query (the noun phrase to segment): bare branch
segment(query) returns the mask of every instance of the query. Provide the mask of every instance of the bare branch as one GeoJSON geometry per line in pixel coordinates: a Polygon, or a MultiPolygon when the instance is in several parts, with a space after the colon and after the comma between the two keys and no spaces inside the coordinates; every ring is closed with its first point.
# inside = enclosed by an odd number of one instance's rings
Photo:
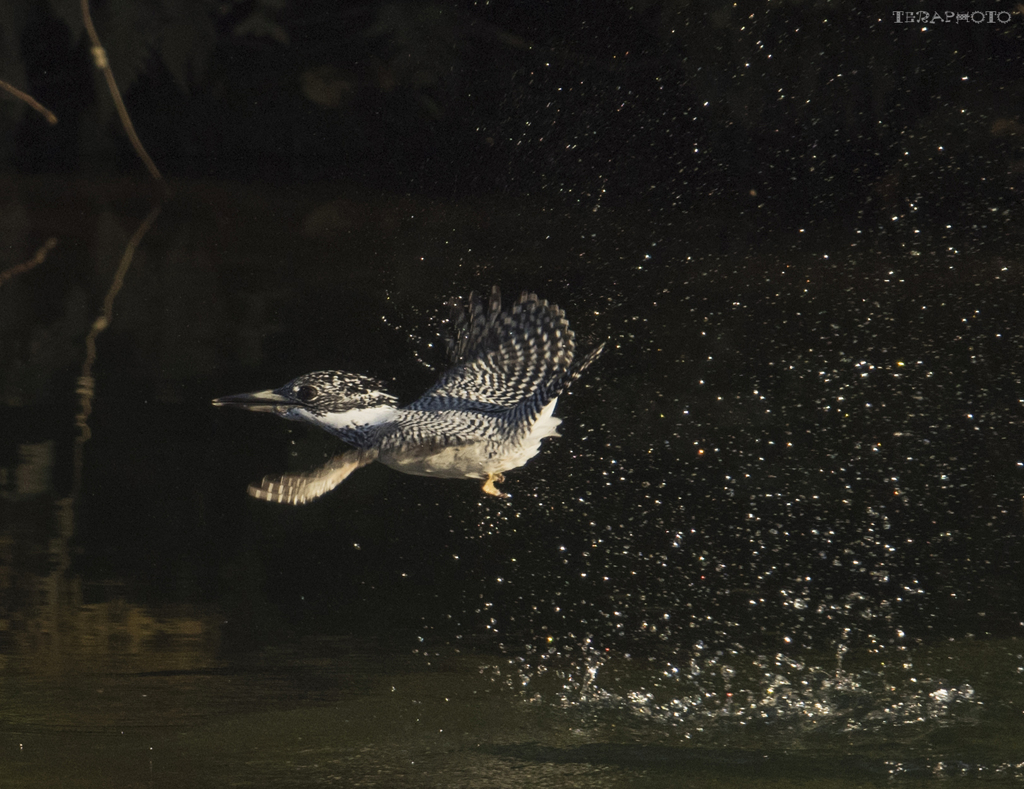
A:
{"type": "Polygon", "coordinates": [[[97,354],[96,338],[111,324],[114,302],[123,284],[125,276],[132,264],[136,250],[161,212],[162,206],[158,204],[152,208],[127,243],[117,270],[106,295],[101,313],[95,319],[85,341],[86,351],[81,372],[76,383],[76,393],[79,397],[80,409],[75,418],[75,424],[79,432],[75,439],[73,463],[74,475],[72,499],[76,497],[81,485],[85,443],[91,438],[91,430],[88,424],[95,392],[95,381],[93,369],[97,354]]]}
{"type": "Polygon", "coordinates": [[[44,116],[52,126],[58,122],[57,116],[30,95],[16,88],[3,80],[0,80],[0,87],[26,103],[31,107],[44,116]]]}
{"type": "Polygon", "coordinates": [[[155,180],[162,183],[164,179],[143,146],[137,135],[118,88],[105,51],[99,38],[91,17],[88,0],[80,0],[83,19],[87,33],[92,44],[91,51],[96,67],[102,72],[113,100],[123,127],[137,154],[155,180]]]}
{"type": "Polygon", "coordinates": [[[14,266],[0,273],[0,287],[10,280],[19,275],[30,270],[43,263],[49,252],[57,245],[58,241],[56,237],[51,237],[40,247],[32,258],[25,262],[14,266]]]}

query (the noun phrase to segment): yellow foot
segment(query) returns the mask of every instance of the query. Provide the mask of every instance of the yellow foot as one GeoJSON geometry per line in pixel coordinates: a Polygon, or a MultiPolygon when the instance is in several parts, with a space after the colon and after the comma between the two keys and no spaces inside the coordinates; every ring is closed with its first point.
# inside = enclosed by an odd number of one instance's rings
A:
{"type": "Polygon", "coordinates": [[[500,497],[508,497],[509,494],[503,493],[496,488],[494,483],[496,482],[500,483],[504,482],[504,476],[500,473],[495,474],[490,474],[482,487],[483,492],[490,495],[500,497]]]}

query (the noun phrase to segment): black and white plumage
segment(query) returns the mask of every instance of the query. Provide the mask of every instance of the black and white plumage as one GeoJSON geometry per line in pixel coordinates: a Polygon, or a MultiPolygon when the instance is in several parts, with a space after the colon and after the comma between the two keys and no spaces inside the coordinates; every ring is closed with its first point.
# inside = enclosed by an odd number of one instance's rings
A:
{"type": "Polygon", "coordinates": [[[575,358],[575,338],[562,309],[525,291],[509,309],[502,309],[500,291],[494,287],[487,305],[471,293],[467,305],[453,304],[448,348],[451,366],[428,392],[412,403],[402,408],[381,382],[365,376],[335,371],[314,372],[300,377],[277,389],[214,399],[214,405],[229,405],[309,422],[330,432],[354,448],[309,474],[269,477],[248,489],[251,495],[265,500],[298,504],[317,498],[337,486],[355,470],[375,460],[404,473],[447,478],[484,479],[483,492],[502,496],[493,483],[503,481],[503,472],[520,467],[539,452],[541,439],[556,436],[560,420],[552,415],[558,398],[603,351],[603,343],[581,359],[575,358]]]}

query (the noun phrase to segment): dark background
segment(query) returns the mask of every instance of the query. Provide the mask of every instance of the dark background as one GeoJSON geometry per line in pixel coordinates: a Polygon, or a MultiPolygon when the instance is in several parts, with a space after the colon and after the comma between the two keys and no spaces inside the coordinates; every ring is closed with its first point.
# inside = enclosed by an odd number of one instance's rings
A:
{"type": "MultiPolygon", "coordinates": [[[[1019,122],[1024,48],[1017,8],[1001,1],[980,9],[983,22],[904,23],[887,3],[738,3],[697,0],[565,2],[204,2],[200,0],[101,0],[92,4],[96,25],[140,136],[166,176],[328,184],[457,198],[483,194],[643,206],[654,219],[677,207],[712,214],[741,233],[745,224],[788,226],[814,221],[845,227],[866,223],[878,229],[915,211],[917,225],[940,233],[950,222],[977,224],[976,237],[1007,210],[1018,223],[1023,131],[1019,122]]],[[[92,67],[77,0],[11,0],[0,11],[0,75],[27,89],[61,118],[54,128],[14,99],[0,103],[0,160],[19,173],[131,172],[139,167],[119,128],[106,87],[92,67]]],[[[982,8],[955,4],[954,13],[982,8]]]]}
{"type": "MultiPolygon", "coordinates": [[[[319,601],[342,630],[375,621],[382,607],[406,625],[493,637],[486,609],[502,610],[527,643],[555,630],[650,643],[649,615],[687,612],[692,637],[750,629],[751,589],[779,596],[778,621],[756,627],[770,640],[784,629],[793,595],[847,612],[797,622],[807,644],[834,641],[840,619],[898,600],[900,630],[922,637],[964,632],[982,608],[988,633],[1019,628],[1018,545],[990,510],[1007,513],[1013,455],[1002,443],[977,447],[960,421],[974,401],[987,405],[992,442],[1016,425],[1016,302],[1024,169],[1022,29],[1018,10],[1001,3],[970,20],[906,21],[881,4],[681,2],[493,3],[111,0],[93,3],[93,16],[140,138],[172,186],[162,217],[146,240],[159,262],[121,296],[97,366],[119,393],[97,403],[96,417],[117,425],[89,445],[122,461],[89,465],[101,497],[83,502],[77,568],[92,578],[126,576],[143,597],[224,601],[240,587],[278,601],[277,619],[294,619],[294,601],[319,601]],[[388,377],[405,400],[427,386],[443,363],[436,340],[444,299],[492,283],[535,290],[567,307],[585,346],[608,339],[615,348],[576,398],[591,427],[553,446],[538,473],[573,501],[576,479],[617,479],[626,486],[582,505],[563,503],[524,534],[507,531],[476,553],[462,543],[467,512],[439,510],[431,485],[402,478],[413,499],[393,498],[384,520],[427,527],[381,532],[376,504],[388,484],[377,468],[344,502],[351,530],[377,534],[353,554],[348,531],[323,532],[340,506],[319,504],[283,516],[312,530],[291,535],[281,512],[240,498],[241,479],[269,472],[284,428],[207,410],[212,395],[277,384],[310,369],[341,366],[388,377]],[[944,588],[967,543],[976,583],[951,595],[898,596],[886,569],[891,511],[899,511],[905,541],[893,571],[912,587],[925,577],[944,588]],[[525,602],[560,574],[570,536],[580,572],[552,620],[525,602]],[[464,586],[525,551],[534,558],[518,592],[488,581],[483,592],[464,586]],[[583,512],[591,505],[617,524],[599,560],[583,546],[607,526],[583,512]],[[246,581],[236,542],[243,535],[261,545],[246,581]],[[191,432],[204,424],[242,431],[242,439],[191,432]],[[198,458],[166,479],[149,465],[161,456],[171,468],[198,458]],[[899,456],[900,441],[944,451],[899,456]],[[412,578],[430,594],[412,597],[395,578],[412,578]],[[830,397],[863,410],[838,418],[830,397]],[[836,559],[861,543],[868,559],[836,559]],[[139,424],[157,432],[145,442],[132,442],[139,424]],[[737,503],[734,481],[757,480],[737,503]],[[919,497],[903,498],[897,480],[916,485],[919,497]],[[138,511],[151,511],[155,523],[138,531],[138,511]],[[484,609],[465,603],[475,595],[494,598],[484,609]],[[233,486],[216,475],[237,463],[233,486]],[[135,484],[118,488],[122,465],[135,484]],[[777,530],[792,520],[801,538],[777,530]],[[352,594],[365,605],[337,605],[352,594]]],[[[0,154],[10,188],[11,260],[27,259],[48,228],[95,262],[68,279],[55,264],[35,270],[7,310],[5,401],[58,409],[59,419],[8,419],[16,444],[69,424],[77,344],[105,285],[137,221],[155,198],[91,60],[78,2],[13,0],[0,8],[3,74],[57,114],[56,126],[9,96],[0,105],[0,154]]],[[[869,643],[883,636],[857,625],[869,643]]]]}
{"type": "MultiPolygon", "coordinates": [[[[908,22],[881,3],[586,2],[566,3],[108,0],[93,3],[93,17],[141,140],[177,192],[151,236],[169,272],[124,295],[102,365],[132,360],[139,368],[124,376],[126,414],[143,400],[197,404],[211,396],[339,363],[390,377],[408,398],[434,374],[401,361],[417,355],[433,370],[445,362],[429,350],[445,297],[492,280],[567,304],[586,344],[610,338],[620,351],[605,362],[599,418],[603,446],[642,458],[665,432],[676,437],[667,459],[636,473],[655,485],[663,473],[695,474],[682,448],[703,437],[688,424],[695,417],[730,441],[801,433],[821,439],[820,452],[834,464],[866,450],[879,423],[902,435],[910,416],[904,404],[857,427],[821,422],[798,407],[819,402],[822,381],[843,390],[849,364],[907,365],[875,399],[922,396],[941,414],[926,425],[931,432],[964,407],[970,369],[983,365],[975,396],[1014,398],[1016,266],[1022,221],[1024,38],[1018,9],[997,2],[977,20],[908,22]],[[768,421],[741,407],[719,419],[720,396],[745,397],[758,386],[782,400],[768,421]],[[922,395],[899,394],[921,365],[947,376],[922,395]],[[994,348],[956,330],[961,321],[989,322],[994,348]],[[701,394],[705,373],[732,353],[738,366],[726,366],[713,393],[701,394]],[[399,333],[353,344],[381,315],[399,333]],[[796,361],[805,364],[795,383],[784,379],[796,361]],[[699,418],[679,400],[705,403],[699,418]],[[667,429],[652,414],[667,408],[667,429]]],[[[89,53],[78,2],[13,0],[0,7],[0,76],[26,89],[58,115],[56,126],[6,94],[0,106],[0,159],[21,213],[9,211],[24,261],[47,223],[24,218],[41,208],[53,223],[88,216],[73,236],[103,263],[76,282],[42,266],[9,324],[7,402],[47,402],[72,379],[74,364],[61,339],[75,336],[87,313],[69,286],[105,281],[131,228],[101,215],[140,215],[151,194],[89,53]],[[42,373],[26,374],[40,341],[27,327],[39,319],[52,346],[42,373]],[[38,197],[55,183],[57,202],[38,197]]],[[[112,523],[127,523],[137,503],[127,498],[112,505],[112,523]]],[[[198,568],[197,588],[208,588],[222,568],[198,568]]],[[[1008,628],[1017,604],[994,592],[991,603],[1008,605],[1008,628]]],[[[714,518],[731,518],[726,501],[714,501],[714,518]]]]}

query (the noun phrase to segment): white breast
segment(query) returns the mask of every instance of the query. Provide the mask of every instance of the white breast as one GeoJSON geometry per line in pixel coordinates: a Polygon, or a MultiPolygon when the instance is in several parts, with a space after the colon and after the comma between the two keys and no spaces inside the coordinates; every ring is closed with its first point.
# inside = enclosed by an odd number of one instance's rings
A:
{"type": "Polygon", "coordinates": [[[454,447],[448,447],[427,453],[420,452],[415,449],[381,453],[377,460],[392,468],[407,474],[448,478],[485,478],[489,473],[487,469],[493,464],[487,449],[487,442],[481,441],[454,447]]]}
{"type": "Polygon", "coordinates": [[[414,449],[382,453],[377,460],[392,468],[408,474],[449,478],[469,478],[482,479],[494,474],[521,467],[539,452],[543,438],[558,437],[557,428],[562,421],[552,415],[558,399],[551,401],[541,412],[527,435],[521,442],[495,450],[495,445],[482,437],[479,441],[427,452],[414,449]]]}

